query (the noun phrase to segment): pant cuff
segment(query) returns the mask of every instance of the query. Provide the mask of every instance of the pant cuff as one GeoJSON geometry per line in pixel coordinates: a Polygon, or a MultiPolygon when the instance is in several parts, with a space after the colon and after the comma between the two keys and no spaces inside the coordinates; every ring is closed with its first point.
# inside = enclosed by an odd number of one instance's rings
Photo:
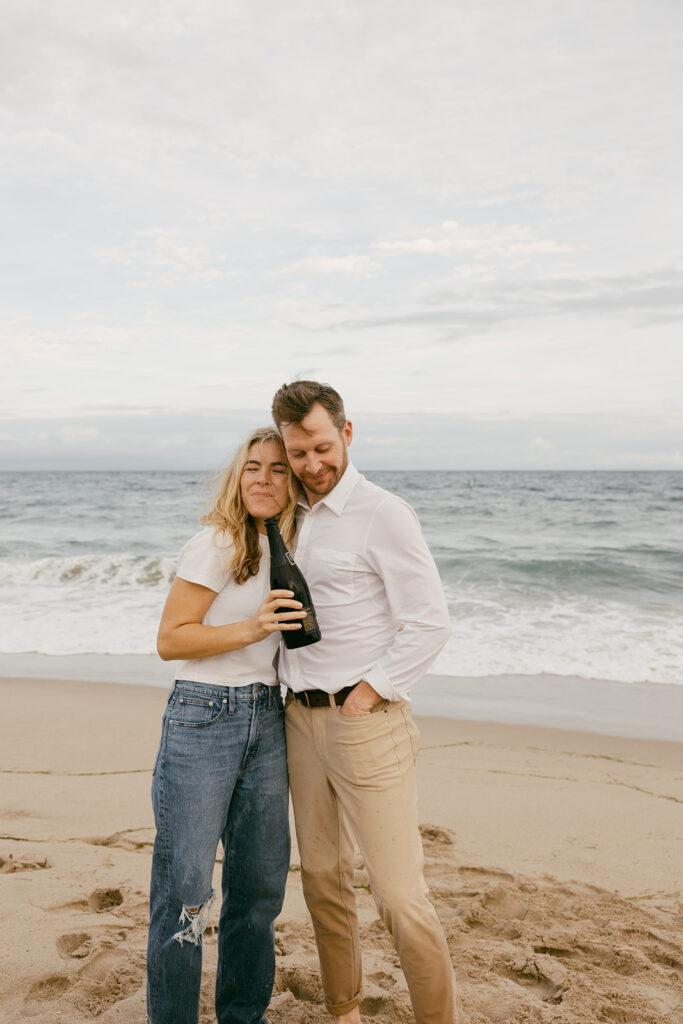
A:
{"type": "Polygon", "coordinates": [[[326,999],[326,1005],[329,1012],[334,1016],[339,1016],[350,1011],[359,1005],[359,994],[358,994],[347,1001],[342,1003],[331,1004],[326,999]]]}

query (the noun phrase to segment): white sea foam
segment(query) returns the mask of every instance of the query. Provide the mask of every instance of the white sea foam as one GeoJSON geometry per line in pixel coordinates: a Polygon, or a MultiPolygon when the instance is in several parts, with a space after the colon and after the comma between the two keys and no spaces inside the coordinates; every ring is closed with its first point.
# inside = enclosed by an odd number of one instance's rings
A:
{"type": "Polygon", "coordinates": [[[491,599],[456,597],[451,587],[447,587],[454,633],[432,668],[432,673],[462,676],[492,676],[506,674],[535,675],[540,673],[617,681],[683,684],[683,633],[679,616],[619,602],[586,597],[542,602],[511,600],[509,604],[491,599]]]}

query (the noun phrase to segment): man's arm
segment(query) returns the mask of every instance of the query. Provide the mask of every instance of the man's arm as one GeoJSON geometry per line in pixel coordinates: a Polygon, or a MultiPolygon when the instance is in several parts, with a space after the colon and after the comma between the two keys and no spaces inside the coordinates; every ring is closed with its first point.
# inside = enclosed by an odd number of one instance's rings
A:
{"type": "Polygon", "coordinates": [[[383,581],[391,612],[402,625],[392,642],[375,666],[365,674],[365,680],[376,693],[389,700],[401,700],[432,663],[453,632],[439,574],[432,556],[424,540],[417,517],[411,508],[401,501],[388,499],[376,510],[367,535],[366,559],[383,581]]]}

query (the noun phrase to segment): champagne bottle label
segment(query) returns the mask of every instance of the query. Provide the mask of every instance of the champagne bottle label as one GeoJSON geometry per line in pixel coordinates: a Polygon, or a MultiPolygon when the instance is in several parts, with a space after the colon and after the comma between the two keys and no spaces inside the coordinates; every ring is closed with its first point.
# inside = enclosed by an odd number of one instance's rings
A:
{"type": "Polygon", "coordinates": [[[313,608],[309,607],[301,609],[306,613],[305,617],[301,620],[303,631],[310,632],[319,628],[313,608]]]}

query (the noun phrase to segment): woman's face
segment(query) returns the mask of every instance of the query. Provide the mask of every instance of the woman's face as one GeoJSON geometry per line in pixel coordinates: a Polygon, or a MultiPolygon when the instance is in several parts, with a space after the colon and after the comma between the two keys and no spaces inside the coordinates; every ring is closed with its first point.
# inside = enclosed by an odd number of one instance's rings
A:
{"type": "Polygon", "coordinates": [[[252,444],[241,478],[241,494],[246,510],[254,519],[258,525],[262,525],[265,518],[278,515],[287,503],[289,472],[284,453],[279,444],[273,440],[252,444]]]}

